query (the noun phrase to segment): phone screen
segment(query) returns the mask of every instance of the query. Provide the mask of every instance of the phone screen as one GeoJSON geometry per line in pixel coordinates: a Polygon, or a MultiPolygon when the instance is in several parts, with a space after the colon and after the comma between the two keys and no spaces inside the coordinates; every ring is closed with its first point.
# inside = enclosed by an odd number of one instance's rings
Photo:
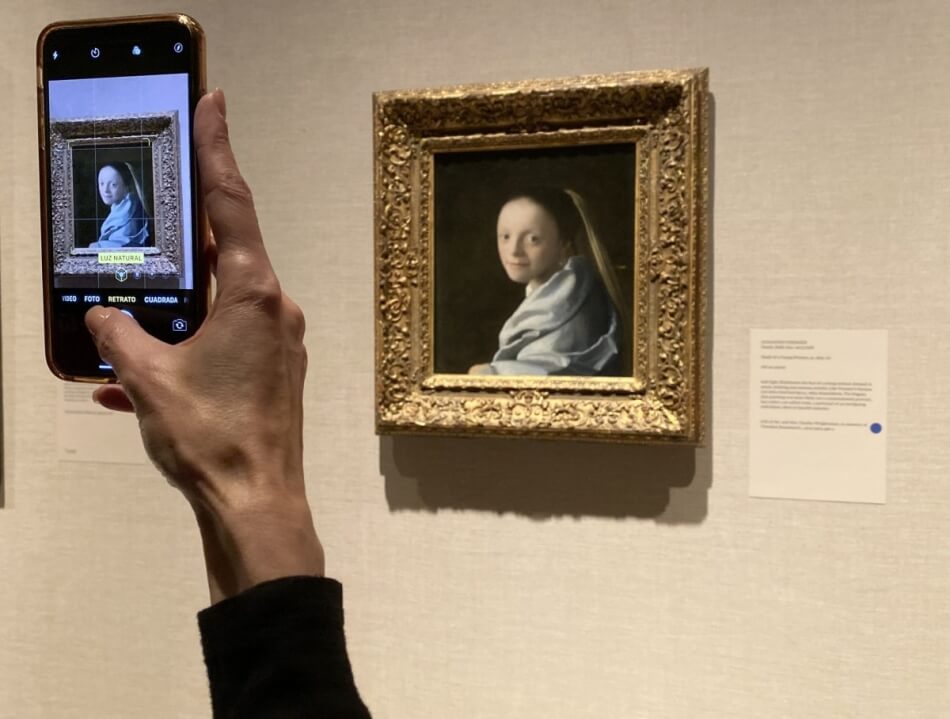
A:
{"type": "Polygon", "coordinates": [[[41,36],[43,129],[40,134],[45,175],[44,247],[47,324],[47,355],[54,372],[68,378],[109,379],[113,369],[100,358],[82,320],[87,310],[95,304],[118,308],[132,316],[147,332],[168,343],[180,342],[193,334],[206,313],[207,291],[203,261],[192,124],[194,107],[203,91],[201,73],[201,38],[188,24],[169,20],[55,28],[41,36]]]}

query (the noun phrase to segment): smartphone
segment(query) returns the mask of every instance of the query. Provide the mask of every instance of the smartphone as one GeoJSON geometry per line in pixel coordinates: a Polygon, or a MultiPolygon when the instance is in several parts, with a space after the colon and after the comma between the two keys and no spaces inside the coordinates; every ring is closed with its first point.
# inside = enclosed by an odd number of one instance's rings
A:
{"type": "Polygon", "coordinates": [[[115,382],[114,370],[100,358],[84,323],[85,312],[94,305],[117,307],[134,318],[146,331],[165,342],[176,343],[194,335],[207,313],[210,281],[205,256],[207,225],[200,196],[193,138],[194,107],[205,91],[203,32],[197,22],[185,15],[163,15],[55,23],[43,29],[37,41],[40,180],[46,361],[55,375],[68,381],[115,382]]]}

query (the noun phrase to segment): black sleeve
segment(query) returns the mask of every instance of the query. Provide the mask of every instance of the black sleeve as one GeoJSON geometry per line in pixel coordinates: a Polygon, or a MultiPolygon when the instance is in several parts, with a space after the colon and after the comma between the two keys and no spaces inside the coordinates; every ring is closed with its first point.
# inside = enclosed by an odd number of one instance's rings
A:
{"type": "Polygon", "coordinates": [[[201,611],[198,615],[203,650],[209,678],[214,718],[219,719],[323,717],[368,719],[370,714],[358,695],[347,655],[343,627],[342,588],[336,580],[314,577],[289,577],[263,583],[201,611]]]}

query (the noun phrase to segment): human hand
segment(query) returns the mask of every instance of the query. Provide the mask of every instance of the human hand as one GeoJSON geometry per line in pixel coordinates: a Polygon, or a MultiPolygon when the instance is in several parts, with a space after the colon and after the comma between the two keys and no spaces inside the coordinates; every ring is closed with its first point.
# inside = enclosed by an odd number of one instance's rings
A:
{"type": "Polygon", "coordinates": [[[303,390],[307,361],[303,340],[305,322],[301,310],[283,292],[264,247],[250,191],[238,169],[229,141],[224,97],[220,90],[203,97],[196,108],[194,130],[202,194],[215,241],[210,253],[217,280],[217,294],[206,321],[192,338],[171,346],[147,334],[134,320],[115,308],[93,307],[85,317],[102,359],[112,366],[121,384],[101,386],[93,398],[107,408],[136,412],[147,454],[171,483],[182,491],[196,513],[205,549],[213,601],[269,579],[298,574],[323,575],[324,559],[306,499],[302,464],[303,390]]]}
{"type": "Polygon", "coordinates": [[[476,364],[470,367],[467,374],[473,375],[490,374],[490,364],[484,363],[479,363],[481,364],[476,364]]]}

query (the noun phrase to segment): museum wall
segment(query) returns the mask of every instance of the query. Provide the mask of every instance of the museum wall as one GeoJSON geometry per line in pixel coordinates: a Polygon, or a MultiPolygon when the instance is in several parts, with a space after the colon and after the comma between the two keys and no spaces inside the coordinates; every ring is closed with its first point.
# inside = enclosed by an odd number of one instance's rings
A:
{"type": "Polygon", "coordinates": [[[150,467],[59,462],[55,451],[58,386],[44,365],[37,207],[34,41],[41,27],[55,19],[164,10],[187,10],[201,21],[209,36],[209,82],[226,89],[235,150],[252,188],[271,257],[284,285],[308,315],[307,482],[332,575],[344,581],[350,654],[363,696],[377,717],[937,717],[950,705],[950,461],[948,239],[950,220],[950,5],[943,0],[576,2],[252,2],[4,1],[0,37],[0,187],[4,483],[0,523],[0,717],[205,717],[210,712],[194,614],[208,601],[197,535],[186,503],[150,467]],[[708,65],[715,103],[711,267],[711,433],[701,449],[374,436],[371,91],[626,70],[708,65]],[[889,330],[888,496],[884,505],[751,499],[748,495],[749,329],[794,328],[889,330]]]}

